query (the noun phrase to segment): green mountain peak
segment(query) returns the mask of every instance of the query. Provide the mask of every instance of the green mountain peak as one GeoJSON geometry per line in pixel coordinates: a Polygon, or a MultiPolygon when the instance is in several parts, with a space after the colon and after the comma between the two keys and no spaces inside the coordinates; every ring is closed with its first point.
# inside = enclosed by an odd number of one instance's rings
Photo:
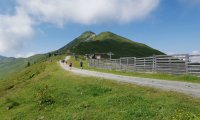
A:
{"type": "Polygon", "coordinates": [[[94,40],[92,39],[97,35],[93,32],[91,31],[87,31],[82,34],[77,38],[76,37],[77,41],[82,42],[94,40]]]}
{"type": "Polygon", "coordinates": [[[111,32],[103,32],[99,34],[98,34],[96,38],[94,39],[99,40],[103,40],[112,38],[117,36],[117,35],[111,32]]]}
{"type": "Polygon", "coordinates": [[[68,44],[62,48],[58,50],[61,53],[67,53],[66,51],[71,52],[76,54],[81,55],[96,53],[106,53],[110,51],[114,53],[115,55],[112,57],[114,58],[125,57],[144,57],[151,56],[154,54],[158,55],[162,55],[165,54],[161,52],[144,44],[136,42],[108,31],[107,32],[103,32],[99,34],[96,35],[95,33],[90,31],[86,31],[78,37],[68,44]]]}
{"type": "Polygon", "coordinates": [[[86,32],[82,33],[82,35],[91,35],[96,34],[94,32],[90,31],[84,31],[86,32]]]}

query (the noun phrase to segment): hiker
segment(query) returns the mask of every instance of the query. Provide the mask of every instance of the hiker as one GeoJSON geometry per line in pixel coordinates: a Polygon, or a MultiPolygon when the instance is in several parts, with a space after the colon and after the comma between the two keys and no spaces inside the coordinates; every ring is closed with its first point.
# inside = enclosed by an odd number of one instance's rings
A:
{"type": "Polygon", "coordinates": [[[72,63],[71,61],[69,65],[71,71],[72,68],[72,63]]]}
{"type": "Polygon", "coordinates": [[[82,70],[83,68],[83,63],[84,62],[80,61],[80,66],[82,70]]]}

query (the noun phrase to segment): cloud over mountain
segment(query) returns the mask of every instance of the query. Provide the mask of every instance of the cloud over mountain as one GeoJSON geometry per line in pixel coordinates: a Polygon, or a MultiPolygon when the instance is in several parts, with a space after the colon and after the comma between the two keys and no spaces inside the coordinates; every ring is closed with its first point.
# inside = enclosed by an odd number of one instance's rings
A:
{"type": "Polygon", "coordinates": [[[35,31],[34,26],[39,27],[39,25],[45,23],[54,24],[59,26],[63,26],[66,24],[74,23],[88,25],[93,24],[114,22],[117,23],[126,23],[135,21],[143,19],[149,15],[153,10],[155,10],[158,5],[160,0],[17,0],[17,4],[15,8],[15,14],[9,15],[11,14],[6,14],[0,15],[0,52],[5,52],[9,50],[14,50],[18,49],[22,47],[25,41],[33,36],[35,31]]]}
{"type": "Polygon", "coordinates": [[[140,19],[142,19],[149,15],[157,6],[159,4],[159,0],[27,0],[19,0],[19,5],[23,8],[30,14],[32,15],[42,22],[46,22],[55,23],[61,25],[65,23],[71,22],[83,24],[90,24],[106,22],[120,22],[124,23],[134,21],[140,19]]]}

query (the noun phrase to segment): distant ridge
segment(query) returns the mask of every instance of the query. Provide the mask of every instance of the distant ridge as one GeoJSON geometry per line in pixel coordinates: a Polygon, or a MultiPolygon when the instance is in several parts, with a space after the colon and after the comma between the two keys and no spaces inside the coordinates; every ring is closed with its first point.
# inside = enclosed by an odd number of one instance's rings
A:
{"type": "Polygon", "coordinates": [[[48,56],[48,54],[37,54],[39,55],[35,55],[28,58],[21,58],[5,57],[1,56],[0,59],[1,59],[0,62],[0,79],[2,79],[5,75],[13,73],[17,71],[19,71],[25,67],[26,67],[27,63],[30,62],[32,64],[45,60],[48,56]]]}
{"type": "Polygon", "coordinates": [[[6,59],[8,57],[1,56],[0,54],[0,61],[6,59]]]}

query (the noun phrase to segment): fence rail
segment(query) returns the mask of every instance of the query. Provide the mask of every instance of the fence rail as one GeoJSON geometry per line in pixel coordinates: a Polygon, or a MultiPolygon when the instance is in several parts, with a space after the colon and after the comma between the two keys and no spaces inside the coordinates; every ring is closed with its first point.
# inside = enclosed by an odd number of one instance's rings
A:
{"type": "Polygon", "coordinates": [[[182,54],[179,54],[175,55],[157,55],[149,57],[138,58],[134,57],[123,57],[119,59],[110,59],[112,60],[104,59],[99,59],[101,60],[93,59],[88,59],[88,62],[89,66],[105,69],[108,69],[128,71],[148,72],[158,73],[177,74],[177,75],[182,74],[193,74],[199,76],[200,76],[200,55],[194,55],[182,54]]]}

